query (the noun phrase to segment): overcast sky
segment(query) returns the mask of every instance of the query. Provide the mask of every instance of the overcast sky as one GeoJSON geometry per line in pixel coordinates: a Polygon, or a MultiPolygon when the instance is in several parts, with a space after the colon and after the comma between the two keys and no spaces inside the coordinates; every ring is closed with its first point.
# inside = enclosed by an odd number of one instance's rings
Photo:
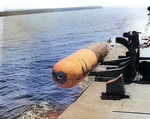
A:
{"type": "Polygon", "coordinates": [[[37,8],[52,8],[69,7],[86,6],[105,6],[103,7],[108,6],[149,6],[150,4],[150,0],[2,0],[4,1],[0,3],[0,11],[2,11],[8,9],[20,9],[37,8]]]}

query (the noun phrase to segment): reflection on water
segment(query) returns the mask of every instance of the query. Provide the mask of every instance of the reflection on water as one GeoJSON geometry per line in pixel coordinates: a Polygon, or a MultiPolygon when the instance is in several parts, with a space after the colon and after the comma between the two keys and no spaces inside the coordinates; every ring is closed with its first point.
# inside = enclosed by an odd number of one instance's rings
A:
{"type": "Polygon", "coordinates": [[[2,66],[2,54],[3,48],[2,50],[3,39],[2,41],[3,37],[3,17],[0,17],[0,66],[2,66]]]}

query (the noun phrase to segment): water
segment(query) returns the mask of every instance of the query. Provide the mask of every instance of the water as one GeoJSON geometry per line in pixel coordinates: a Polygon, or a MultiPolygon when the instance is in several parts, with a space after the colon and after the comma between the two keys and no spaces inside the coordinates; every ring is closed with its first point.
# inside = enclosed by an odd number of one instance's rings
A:
{"type": "MultiPolygon", "coordinates": [[[[143,31],[147,21],[147,13],[148,15],[147,7],[142,8],[107,8],[91,10],[73,11],[50,13],[39,14],[25,15],[16,16],[0,17],[1,26],[0,27],[0,79],[0,118],[6,119],[4,118],[10,119],[15,118],[28,109],[32,105],[36,104],[40,102],[48,102],[58,107],[58,110],[63,107],[65,108],[71,104],[82,92],[86,88],[82,88],[78,85],[72,88],[66,89],[58,87],[54,82],[51,75],[52,69],[55,63],[61,59],[86,46],[94,42],[105,41],[111,37],[114,44],[116,36],[122,36],[123,32],[135,30],[139,31],[143,31]]],[[[86,82],[90,82],[90,80],[86,80],[86,82]]]]}

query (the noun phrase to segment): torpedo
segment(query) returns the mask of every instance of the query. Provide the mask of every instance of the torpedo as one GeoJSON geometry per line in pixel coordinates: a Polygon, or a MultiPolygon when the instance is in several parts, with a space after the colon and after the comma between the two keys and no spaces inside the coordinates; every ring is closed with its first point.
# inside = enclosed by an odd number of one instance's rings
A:
{"type": "Polygon", "coordinates": [[[108,53],[110,49],[110,44],[107,42],[96,42],[94,43],[93,43],[84,48],[81,49],[66,57],[59,61],[53,66],[52,75],[54,82],[59,86],[65,88],[69,88],[74,86],[84,78],[97,67],[98,63],[103,60],[108,53]]]}

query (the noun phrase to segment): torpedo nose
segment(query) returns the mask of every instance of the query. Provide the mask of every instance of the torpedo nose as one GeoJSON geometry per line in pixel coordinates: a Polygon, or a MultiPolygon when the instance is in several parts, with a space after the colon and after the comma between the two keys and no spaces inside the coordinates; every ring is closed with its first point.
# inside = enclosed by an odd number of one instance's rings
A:
{"type": "Polygon", "coordinates": [[[62,85],[67,81],[67,76],[64,72],[60,71],[56,72],[53,70],[52,73],[54,81],[59,84],[62,85]]]}

